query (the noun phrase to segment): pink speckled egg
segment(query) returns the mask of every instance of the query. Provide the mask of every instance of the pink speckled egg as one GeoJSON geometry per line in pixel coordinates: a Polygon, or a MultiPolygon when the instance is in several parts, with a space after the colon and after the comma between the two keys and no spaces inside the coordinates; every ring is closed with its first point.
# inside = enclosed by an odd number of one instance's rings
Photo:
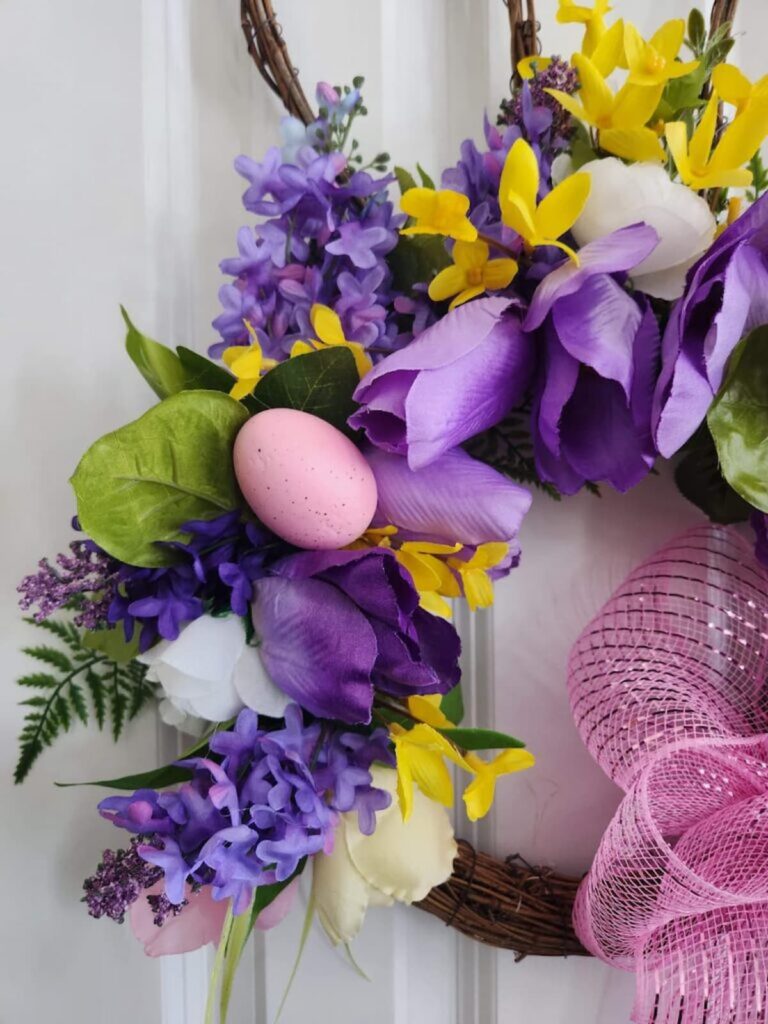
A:
{"type": "Polygon", "coordinates": [[[234,444],[234,469],[242,493],[259,520],[281,538],[299,547],[309,549],[335,549],[343,547],[359,537],[368,527],[376,510],[377,490],[374,475],[362,454],[344,434],[321,418],[298,410],[278,408],[255,414],[241,429],[234,444]]]}

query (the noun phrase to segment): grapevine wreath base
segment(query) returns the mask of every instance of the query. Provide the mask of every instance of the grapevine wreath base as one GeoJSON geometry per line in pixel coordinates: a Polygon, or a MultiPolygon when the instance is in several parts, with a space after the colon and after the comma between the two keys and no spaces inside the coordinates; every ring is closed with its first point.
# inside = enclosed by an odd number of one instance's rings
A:
{"type": "MultiPolygon", "coordinates": [[[[571,916],[580,879],[560,874],[550,868],[533,866],[518,855],[500,859],[474,849],[467,840],[461,840],[451,879],[433,889],[417,906],[469,937],[488,945],[513,951],[518,960],[528,956],[590,956],[575,934],[571,916]]],[[[315,117],[287,48],[271,0],[241,0],[241,19],[248,50],[263,78],[291,115],[309,124],[315,117]]],[[[503,0],[509,12],[511,64],[515,77],[519,61],[541,51],[534,0],[503,0]]],[[[715,0],[711,11],[710,35],[733,20],[738,0],[715,0]]]]}

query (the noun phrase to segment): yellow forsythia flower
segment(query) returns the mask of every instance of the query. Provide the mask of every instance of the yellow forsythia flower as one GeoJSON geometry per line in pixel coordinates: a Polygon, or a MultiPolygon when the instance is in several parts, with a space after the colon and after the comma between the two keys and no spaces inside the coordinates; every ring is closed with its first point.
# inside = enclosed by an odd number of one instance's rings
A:
{"type": "Polygon", "coordinates": [[[584,25],[585,29],[582,47],[582,52],[588,56],[592,54],[606,31],[605,16],[611,9],[608,0],[596,0],[592,6],[578,3],[573,0],[560,0],[556,18],[559,23],[576,23],[584,25]]]}
{"type": "Polygon", "coordinates": [[[737,114],[741,114],[747,107],[751,100],[765,100],[768,89],[768,74],[762,77],[753,84],[739,68],[726,63],[718,64],[713,70],[711,80],[714,91],[720,96],[722,100],[734,106],[737,114]]]}
{"type": "Polygon", "coordinates": [[[453,785],[449,770],[445,763],[445,758],[462,767],[466,766],[464,759],[455,747],[429,724],[421,723],[408,730],[393,722],[389,728],[396,755],[398,799],[403,820],[408,821],[413,809],[413,787],[415,783],[428,798],[448,807],[453,805],[453,785]]]}
{"type": "Polygon", "coordinates": [[[449,559],[449,564],[460,576],[464,595],[471,610],[492,605],[494,598],[493,584],[488,572],[503,561],[510,549],[507,542],[489,542],[479,546],[470,559],[466,561],[456,558],[449,559]]]}
{"type": "Polygon", "coordinates": [[[683,19],[673,19],[661,26],[646,43],[634,25],[629,23],[625,24],[624,46],[629,72],[628,83],[640,86],[663,86],[668,80],[682,77],[699,67],[699,60],[683,62],[675,60],[682,45],[685,33],[685,23],[683,19]]]}
{"type": "Polygon", "coordinates": [[[372,368],[372,362],[361,343],[349,341],[345,337],[340,319],[333,309],[321,304],[314,304],[310,311],[310,320],[314,331],[317,336],[317,340],[308,341],[296,341],[291,350],[291,357],[334,346],[342,346],[348,348],[353,355],[358,373],[361,378],[372,368]]]}
{"type": "Polygon", "coordinates": [[[466,752],[465,759],[475,776],[473,780],[464,790],[463,797],[469,820],[475,821],[485,816],[491,808],[495,794],[496,780],[503,775],[528,769],[535,764],[535,757],[527,750],[520,748],[512,748],[505,750],[489,763],[485,762],[473,752],[466,752]]]}
{"type": "Polygon", "coordinates": [[[499,199],[503,222],[521,236],[529,246],[555,245],[578,262],[576,255],[572,249],[558,240],[574,223],[582,212],[590,191],[591,180],[589,174],[577,173],[565,179],[538,204],[539,172],[538,162],[530,145],[524,139],[517,139],[507,155],[501,177],[499,199]]]}
{"type": "Polygon", "coordinates": [[[229,392],[232,397],[239,400],[252,393],[260,378],[262,372],[276,366],[275,360],[265,359],[256,332],[248,321],[243,321],[252,341],[251,346],[230,346],[222,353],[222,359],[237,380],[229,392]]]}
{"type": "Polygon", "coordinates": [[[456,241],[453,250],[453,264],[440,271],[432,281],[428,290],[429,297],[434,301],[442,301],[450,297],[455,296],[450,304],[451,309],[487,291],[499,290],[507,287],[516,275],[518,268],[517,262],[511,258],[489,259],[489,245],[481,240],[473,242],[456,241]]]}
{"type": "Polygon", "coordinates": [[[587,57],[581,54],[574,54],[573,63],[579,75],[580,89],[577,97],[555,89],[545,90],[576,118],[598,129],[600,146],[607,151],[629,160],[638,161],[660,162],[666,157],[655,131],[645,126],[656,110],[664,85],[640,86],[627,83],[616,93],[612,91],[598,67],[587,57]]]}
{"type": "Polygon", "coordinates": [[[469,197],[452,190],[436,190],[428,188],[416,187],[408,190],[401,196],[401,210],[416,220],[416,224],[400,230],[402,235],[431,234],[439,234],[460,241],[475,241],[477,237],[477,229],[472,225],[467,216],[470,204],[469,197]]]}
{"type": "Polygon", "coordinates": [[[746,187],[752,182],[752,174],[744,165],[750,160],[768,133],[768,102],[763,100],[749,102],[743,112],[727,126],[713,152],[712,146],[716,129],[719,97],[714,91],[699,123],[689,142],[686,123],[682,122],[668,123],[665,127],[667,142],[682,182],[697,190],[719,187],[746,187]]]}

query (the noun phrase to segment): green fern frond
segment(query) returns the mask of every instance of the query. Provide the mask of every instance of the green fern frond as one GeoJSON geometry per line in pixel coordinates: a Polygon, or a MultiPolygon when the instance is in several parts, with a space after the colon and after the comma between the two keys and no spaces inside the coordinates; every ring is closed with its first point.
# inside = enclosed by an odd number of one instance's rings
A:
{"type": "Polygon", "coordinates": [[[50,619],[39,622],[27,618],[29,623],[44,630],[63,645],[56,648],[45,643],[23,649],[28,656],[45,664],[51,671],[27,673],[17,681],[21,687],[40,691],[20,703],[27,710],[19,739],[20,751],[14,775],[15,783],[22,782],[44,750],[78,721],[86,726],[92,721],[102,730],[108,722],[114,739],[118,740],[126,723],[136,717],[154,694],[155,686],[146,680],[146,668],[136,661],[120,664],[84,644],[85,635],[71,621],[50,619]]]}

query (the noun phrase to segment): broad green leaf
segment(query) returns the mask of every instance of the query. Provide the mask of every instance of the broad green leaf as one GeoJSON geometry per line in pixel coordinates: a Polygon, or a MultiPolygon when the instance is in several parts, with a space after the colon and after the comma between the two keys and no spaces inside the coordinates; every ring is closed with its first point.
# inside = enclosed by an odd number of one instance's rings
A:
{"type": "Polygon", "coordinates": [[[389,253],[387,260],[393,275],[395,289],[409,293],[415,284],[430,282],[439,271],[451,263],[451,259],[445,248],[444,241],[439,235],[419,235],[415,236],[401,236],[395,248],[389,253]]]}
{"type": "Polygon", "coordinates": [[[460,724],[464,716],[465,711],[461,684],[458,684],[441,698],[440,709],[450,721],[456,725],[460,724]]]}
{"type": "Polygon", "coordinates": [[[416,166],[420,178],[422,187],[433,189],[435,188],[435,184],[433,180],[418,162],[416,166]]]}
{"type": "Polygon", "coordinates": [[[185,390],[207,390],[218,391],[228,394],[235,382],[235,378],[223,367],[194,351],[183,346],[178,346],[176,351],[185,373],[185,390]]]}
{"type": "Polygon", "coordinates": [[[711,522],[727,524],[745,521],[751,513],[751,506],[735,492],[722,475],[714,442],[705,422],[687,445],[675,470],[675,481],[680,492],[707,515],[711,522]]]}
{"type": "Polygon", "coordinates": [[[133,641],[126,641],[122,625],[114,628],[84,631],[82,637],[83,646],[87,648],[104,654],[112,661],[122,664],[127,663],[135,659],[139,652],[139,641],[138,630],[135,630],[133,641]]]}
{"type": "Polygon", "coordinates": [[[179,358],[172,350],[139,332],[132,322],[125,308],[121,306],[121,312],[127,328],[126,343],[126,351],[144,378],[158,397],[163,399],[180,391],[185,387],[186,375],[179,358]]]}
{"type": "Polygon", "coordinates": [[[493,730],[478,728],[444,728],[437,730],[457,746],[467,750],[479,750],[517,748],[525,748],[525,743],[507,734],[493,730]]]}
{"type": "Polygon", "coordinates": [[[764,512],[768,512],[768,325],[756,329],[738,345],[731,357],[725,382],[709,411],[707,421],[716,445],[723,476],[739,495],[752,505],[764,512]]]}
{"type": "Polygon", "coordinates": [[[400,188],[401,194],[409,190],[409,189],[418,187],[416,180],[411,173],[404,168],[399,166],[394,166],[394,173],[400,188]]]}
{"type": "Polygon", "coordinates": [[[347,430],[346,421],[356,408],[352,395],[360,380],[351,351],[344,346],[335,346],[292,358],[278,364],[261,379],[254,392],[252,402],[257,411],[273,408],[289,408],[304,411],[325,420],[341,430],[347,430]]]}
{"type": "Polygon", "coordinates": [[[157,566],[171,563],[173,553],[157,546],[155,542],[180,540],[184,535],[179,528],[186,520],[211,519],[238,506],[241,501],[232,466],[232,448],[237,433],[249,416],[243,405],[226,395],[210,391],[183,391],[161,402],[137,420],[98,440],[84,455],[71,480],[77,498],[78,516],[84,531],[113,557],[136,566],[157,566]]]}

